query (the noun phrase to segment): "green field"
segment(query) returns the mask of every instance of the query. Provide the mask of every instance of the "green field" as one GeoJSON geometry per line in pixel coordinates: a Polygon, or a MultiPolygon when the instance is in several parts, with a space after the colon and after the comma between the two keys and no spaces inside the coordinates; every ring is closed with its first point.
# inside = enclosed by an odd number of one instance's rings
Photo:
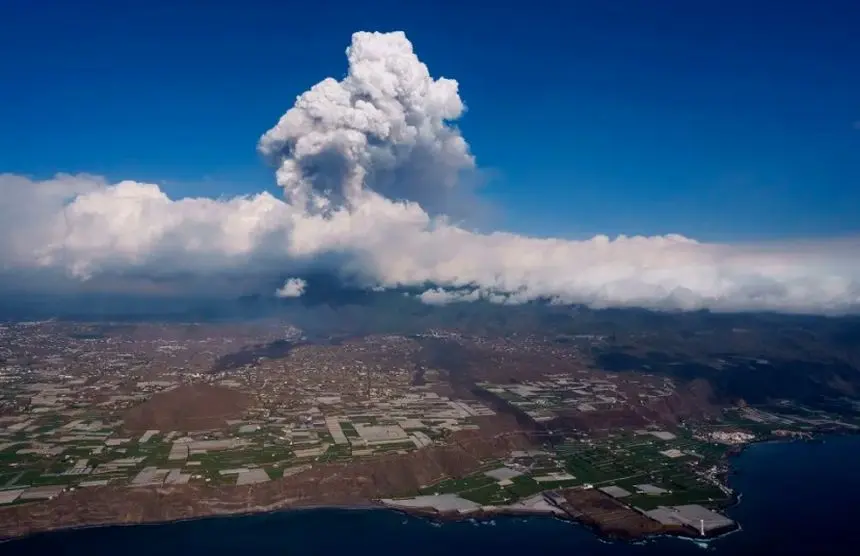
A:
{"type": "Polygon", "coordinates": [[[484,475],[482,474],[471,475],[461,479],[448,479],[421,490],[421,494],[439,494],[458,493],[487,486],[496,483],[493,479],[484,475]]]}
{"type": "Polygon", "coordinates": [[[352,423],[345,422],[341,422],[340,424],[343,434],[348,438],[357,438],[360,436],[357,432],[352,423]]]}
{"type": "MultiPolygon", "coordinates": [[[[483,470],[463,478],[450,478],[420,490],[420,494],[455,494],[472,501],[485,505],[498,505],[509,504],[543,491],[562,486],[573,486],[577,481],[567,481],[560,483],[539,483],[529,476],[523,475],[513,478],[510,485],[502,486],[494,479],[485,475],[483,470]]],[[[492,465],[484,466],[488,469],[493,469],[499,467],[499,462],[492,462],[492,465]]]]}
{"type": "Polygon", "coordinates": [[[675,439],[666,441],[644,435],[638,436],[626,434],[592,443],[578,442],[568,442],[558,447],[558,454],[564,458],[567,470],[578,478],[597,487],[615,485],[634,493],[622,500],[627,504],[647,510],[660,505],[671,505],[693,503],[708,503],[725,500],[726,496],[718,487],[700,476],[702,470],[714,464],[725,453],[725,448],[694,439],[687,433],[682,433],[675,439]],[[643,483],[651,484],[670,491],[664,494],[656,495],[639,494],[634,486],[643,483]],[[670,458],[659,452],[671,448],[679,449],[683,452],[695,452],[698,456],[685,455],[677,458],[670,458]]]}

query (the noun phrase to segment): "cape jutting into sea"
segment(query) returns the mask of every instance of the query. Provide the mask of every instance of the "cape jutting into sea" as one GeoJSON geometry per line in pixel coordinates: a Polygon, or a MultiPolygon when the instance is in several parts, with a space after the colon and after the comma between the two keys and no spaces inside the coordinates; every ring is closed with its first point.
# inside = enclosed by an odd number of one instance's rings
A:
{"type": "Polygon", "coordinates": [[[741,503],[728,510],[729,515],[741,523],[742,530],[705,543],[673,538],[657,538],[637,543],[604,541],[582,526],[548,518],[499,518],[485,522],[436,523],[386,510],[344,510],[326,509],[280,512],[250,516],[214,518],[164,524],[93,528],[41,534],[0,544],[0,553],[5,556],[34,555],[136,556],[269,554],[314,555],[324,554],[437,556],[490,554],[496,556],[546,554],[605,555],[658,555],[662,556],[710,554],[838,555],[858,553],[860,478],[855,465],[860,459],[860,436],[828,437],[822,442],[765,443],[752,446],[733,460],[732,486],[742,493],[741,503]]]}

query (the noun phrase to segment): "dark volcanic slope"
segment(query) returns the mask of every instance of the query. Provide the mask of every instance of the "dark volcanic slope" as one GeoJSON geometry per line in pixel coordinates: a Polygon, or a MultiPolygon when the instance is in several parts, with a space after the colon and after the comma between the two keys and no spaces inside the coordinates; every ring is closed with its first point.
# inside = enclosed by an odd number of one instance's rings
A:
{"type": "Polygon", "coordinates": [[[203,430],[224,427],[226,420],[240,418],[250,401],[248,395],[235,390],[203,384],[181,386],[173,390],[156,394],[152,398],[128,411],[124,416],[124,427],[130,431],[144,431],[149,429],[186,431],[203,430]]]}
{"type": "Polygon", "coordinates": [[[767,347],[764,343],[758,353],[768,353],[768,358],[757,359],[746,355],[755,351],[740,352],[744,354],[696,352],[694,346],[688,348],[688,353],[646,351],[635,346],[598,352],[595,359],[598,366],[608,371],[645,370],[651,373],[665,374],[683,382],[699,379],[707,381],[713,389],[715,399],[728,403],[741,399],[751,403],[763,403],[771,399],[785,398],[815,406],[829,397],[854,396],[860,391],[860,371],[849,364],[827,356],[803,355],[796,358],[781,358],[765,351],[767,347]]]}
{"type": "Polygon", "coordinates": [[[296,347],[304,344],[301,342],[292,342],[285,340],[277,340],[271,343],[247,346],[239,351],[219,357],[215,362],[212,370],[216,372],[221,371],[235,369],[247,365],[256,363],[262,358],[276,359],[286,357],[296,347]]]}

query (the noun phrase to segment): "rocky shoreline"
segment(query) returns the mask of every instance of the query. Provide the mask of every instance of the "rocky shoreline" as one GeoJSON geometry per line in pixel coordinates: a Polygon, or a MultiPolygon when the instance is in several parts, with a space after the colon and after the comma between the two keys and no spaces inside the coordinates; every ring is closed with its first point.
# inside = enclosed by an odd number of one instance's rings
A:
{"type": "MultiPolygon", "coordinates": [[[[72,496],[44,503],[37,502],[0,509],[0,542],[35,534],[84,528],[177,522],[217,517],[251,515],[272,512],[317,509],[370,510],[386,509],[438,521],[488,520],[500,516],[548,516],[582,525],[604,538],[632,541],[654,536],[668,535],[697,539],[708,538],[725,534],[729,530],[723,529],[703,537],[688,528],[663,526],[647,527],[633,515],[646,519],[643,515],[602,494],[593,494],[601,498],[592,500],[601,511],[627,512],[627,517],[607,521],[587,507],[572,511],[528,508],[523,505],[488,507],[466,512],[441,512],[426,508],[405,508],[383,503],[381,499],[344,497],[340,500],[311,497],[287,497],[273,500],[267,504],[252,504],[247,500],[218,500],[217,493],[199,489],[119,489],[106,487],[77,492],[72,496]],[[125,507],[127,511],[107,511],[125,507]]],[[[797,442],[791,438],[775,438],[739,445],[728,450],[723,460],[724,466],[720,469],[719,480],[725,485],[734,471],[730,461],[753,445],[771,442],[797,442]]],[[[732,491],[732,500],[721,505],[721,510],[739,503],[739,496],[732,491]]],[[[598,492],[574,488],[565,493],[598,492]]],[[[253,490],[248,490],[248,498],[252,498],[253,490]]],[[[817,434],[812,441],[821,440],[817,434]]]]}
{"type": "Polygon", "coordinates": [[[492,507],[483,506],[479,509],[467,511],[439,511],[432,508],[411,508],[388,503],[387,507],[406,514],[418,516],[441,522],[455,522],[467,520],[487,521],[500,516],[550,517],[585,527],[600,537],[609,540],[636,541],[657,536],[672,536],[700,540],[713,538],[738,529],[739,525],[732,521],[731,526],[709,531],[703,536],[692,528],[679,525],[667,525],[659,523],[605,495],[594,490],[584,490],[576,488],[536,495],[516,505],[492,507]],[[529,501],[538,498],[546,499],[548,504],[529,506],[529,501]],[[548,494],[562,501],[556,504],[550,503],[548,494]]]}
{"type": "MultiPolygon", "coordinates": [[[[439,511],[426,507],[405,507],[389,503],[381,499],[330,504],[311,501],[288,499],[264,506],[224,509],[209,507],[206,512],[175,515],[168,518],[153,516],[144,517],[128,514],[120,518],[116,516],[99,520],[71,519],[64,523],[50,523],[36,522],[25,524],[18,522],[17,526],[7,523],[0,535],[0,542],[12,541],[32,535],[89,528],[171,523],[225,517],[236,517],[281,512],[329,509],[356,511],[386,510],[440,522],[455,522],[471,520],[488,521],[498,517],[549,517],[581,525],[603,538],[615,540],[633,541],[655,536],[666,535],[702,539],[694,531],[680,527],[662,526],[627,508],[601,493],[579,489],[569,489],[564,491],[568,498],[580,501],[580,508],[545,505],[528,506],[527,502],[509,506],[483,506],[471,511],[439,511]],[[582,505],[581,494],[586,492],[605,511],[605,503],[615,503],[604,521],[589,512],[588,504],[582,505]]],[[[543,493],[530,498],[535,499],[543,497],[543,493]]]]}

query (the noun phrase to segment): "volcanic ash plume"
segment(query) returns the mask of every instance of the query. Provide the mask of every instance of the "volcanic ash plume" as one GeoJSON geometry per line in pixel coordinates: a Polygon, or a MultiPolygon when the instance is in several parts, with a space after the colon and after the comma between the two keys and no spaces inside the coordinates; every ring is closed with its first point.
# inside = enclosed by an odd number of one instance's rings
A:
{"type": "Polygon", "coordinates": [[[464,139],[448,122],[461,116],[464,110],[456,81],[443,78],[433,80],[426,65],[420,62],[404,32],[374,33],[359,32],[353,35],[351,46],[346,51],[349,63],[348,75],[342,80],[325,79],[300,96],[293,107],[260,139],[259,150],[277,165],[277,182],[284,188],[287,200],[292,204],[316,211],[346,206],[353,207],[373,193],[395,200],[414,201],[430,212],[443,212],[465,174],[474,171],[474,160],[464,139]]]}

